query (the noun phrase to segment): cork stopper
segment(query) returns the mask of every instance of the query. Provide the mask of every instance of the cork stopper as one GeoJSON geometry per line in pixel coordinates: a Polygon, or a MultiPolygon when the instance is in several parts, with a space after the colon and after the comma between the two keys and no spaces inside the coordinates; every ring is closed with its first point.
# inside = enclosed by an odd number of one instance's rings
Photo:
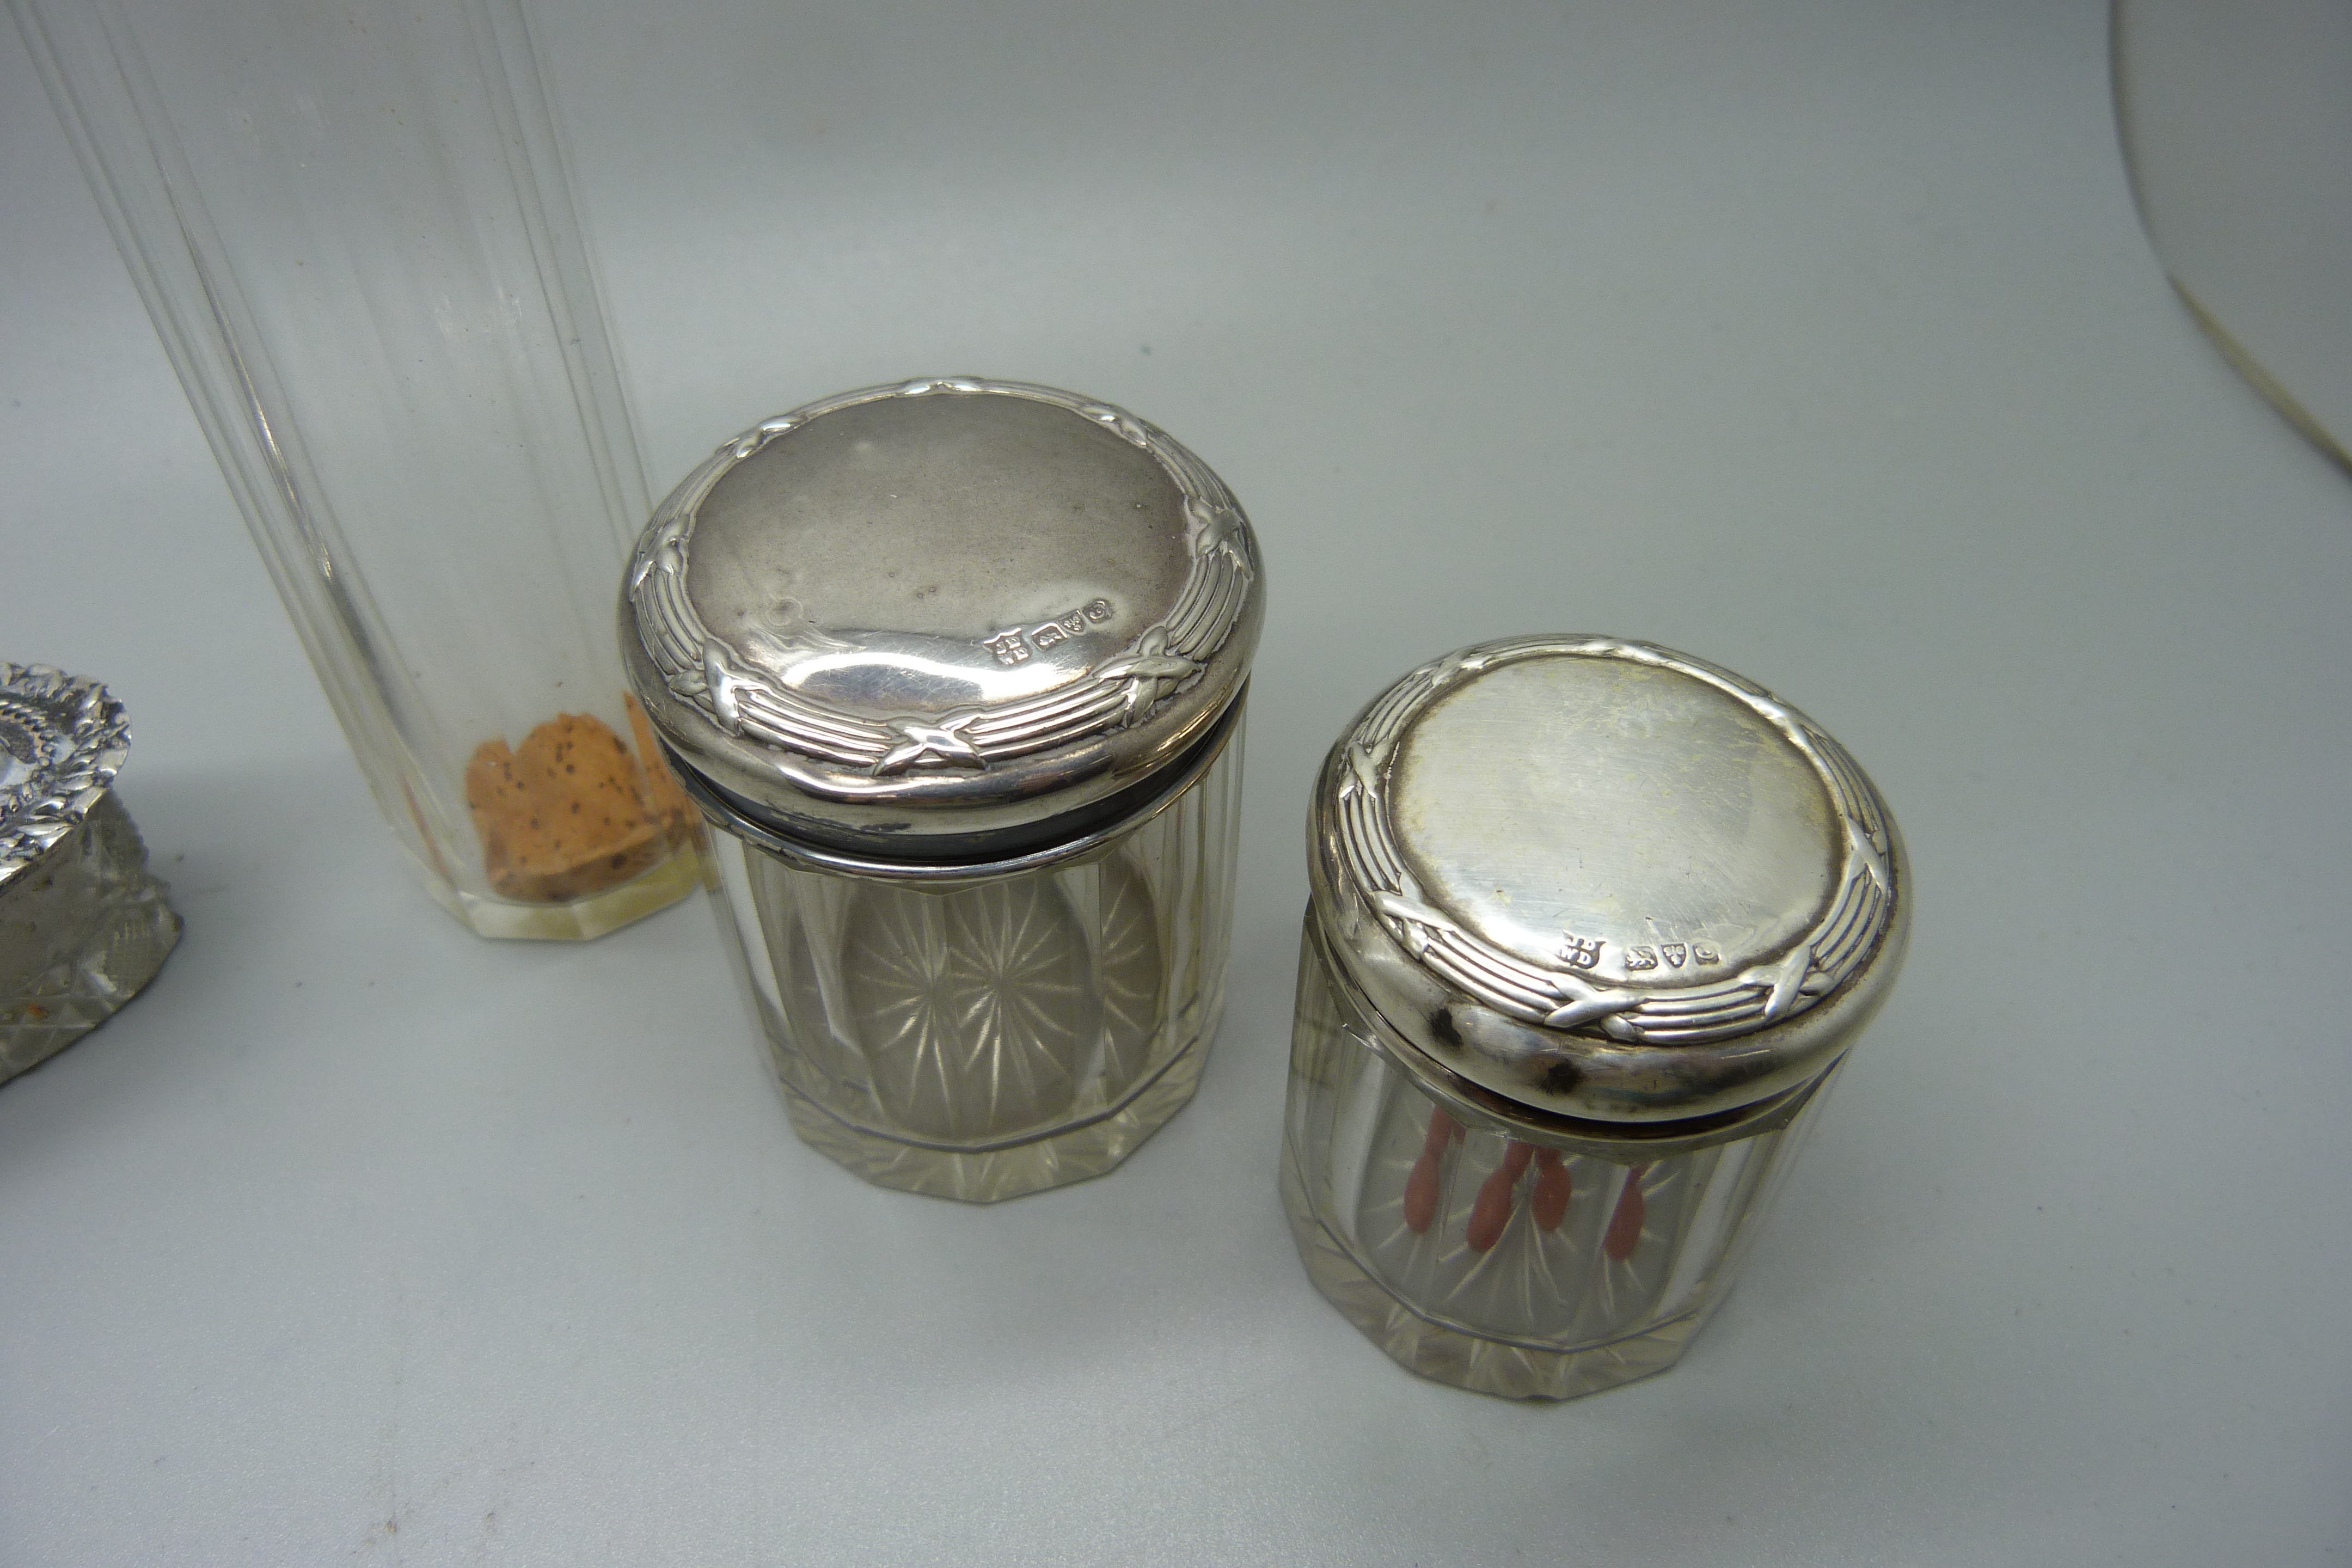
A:
{"type": "Polygon", "coordinates": [[[467,769],[465,792],[484,847],[486,868],[493,889],[503,898],[530,902],[563,902],[618,886],[652,868],[666,850],[691,832],[692,807],[657,758],[645,718],[632,699],[630,717],[641,748],[636,754],[618,733],[593,715],[564,713],[532,729],[517,749],[499,737],[478,747],[467,769]]]}

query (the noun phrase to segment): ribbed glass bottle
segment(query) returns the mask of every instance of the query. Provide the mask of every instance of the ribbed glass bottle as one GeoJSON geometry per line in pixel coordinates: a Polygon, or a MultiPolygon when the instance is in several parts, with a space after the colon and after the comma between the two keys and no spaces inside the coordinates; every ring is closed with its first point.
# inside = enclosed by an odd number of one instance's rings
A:
{"type": "Polygon", "coordinates": [[[742,978],[765,1033],[794,1127],[806,1142],[882,1186],[979,1202],[1000,1200],[1102,1173],[1117,1165],[1192,1096],[1221,1014],[1231,927],[1243,742],[1238,714],[1216,757],[1192,783],[1111,839],[1050,868],[940,884],[851,877],[799,866],[730,834],[713,835],[721,880],[713,896],[737,942],[742,978]]]}
{"type": "Polygon", "coordinates": [[[292,0],[6,0],[152,320],[378,805],[431,896],[478,933],[500,938],[591,939],[682,899],[700,879],[698,824],[665,767],[611,641],[611,582],[649,507],[636,442],[522,0],[368,0],[327,6],[292,0]]]}
{"type": "Polygon", "coordinates": [[[1646,1157],[1638,1140],[1605,1154],[1592,1140],[1551,1140],[1531,1126],[1508,1124],[1465,1103],[1443,1103],[1374,1043],[1371,1026],[1335,984],[1310,920],[1301,958],[1281,1188],[1294,1236],[1313,1283],[1360,1330],[1411,1371],[1466,1388],[1513,1397],[1569,1398],[1628,1382],[1671,1366],[1720,1299],[1824,1097],[1825,1081],[1801,1091],[1747,1134],[1698,1150],[1646,1157]]]}

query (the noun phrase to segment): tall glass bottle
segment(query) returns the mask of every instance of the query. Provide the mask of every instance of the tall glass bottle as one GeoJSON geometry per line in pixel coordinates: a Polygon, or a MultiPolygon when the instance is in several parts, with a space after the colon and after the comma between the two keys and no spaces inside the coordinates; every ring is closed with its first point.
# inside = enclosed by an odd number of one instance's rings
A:
{"type": "Polygon", "coordinates": [[[640,460],[520,0],[373,0],[326,8],[295,0],[8,0],[141,295],[384,816],[434,896],[478,931],[494,936],[590,937],[676,900],[698,882],[698,825],[655,756],[610,645],[609,583],[647,508],[640,460]]]}

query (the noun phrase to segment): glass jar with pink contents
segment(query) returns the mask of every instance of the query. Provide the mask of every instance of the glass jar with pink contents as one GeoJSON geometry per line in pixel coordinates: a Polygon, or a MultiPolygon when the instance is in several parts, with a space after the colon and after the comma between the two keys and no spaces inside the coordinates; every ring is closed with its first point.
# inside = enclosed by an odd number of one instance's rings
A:
{"type": "Polygon", "coordinates": [[[1805,715],[1729,671],[1649,645],[1591,636],[1486,643],[1423,666],[1371,703],[1328,757],[1310,805],[1311,899],[1302,951],[1282,1185],[1296,1239],[1313,1281],[1369,1337],[1413,1372],[1486,1393],[1565,1399],[1671,1366],[1720,1300],[1848,1047],[1892,988],[1907,933],[1908,870],[1892,816],[1853,760],[1805,715]]]}

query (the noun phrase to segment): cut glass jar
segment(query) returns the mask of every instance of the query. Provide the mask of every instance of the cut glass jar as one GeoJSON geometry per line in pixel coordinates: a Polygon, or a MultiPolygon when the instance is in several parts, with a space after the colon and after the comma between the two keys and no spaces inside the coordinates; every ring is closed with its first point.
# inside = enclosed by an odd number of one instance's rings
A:
{"type": "Polygon", "coordinates": [[[851,392],[769,420],[722,447],[665,501],[639,542],[623,594],[621,643],[636,692],[716,836],[719,908],[800,1135],[857,1173],[886,1186],[986,1202],[1082,1179],[1112,1168],[1190,1099],[1221,1011],[1231,914],[1244,685],[1261,617],[1261,573],[1250,525],[1215,475],[1162,432],[1115,408],[1040,386],[946,377],[851,392]]]}
{"type": "Polygon", "coordinates": [[[1313,795],[1308,837],[1312,890],[1300,966],[1282,1189],[1300,1255],[1318,1288],[1374,1342],[1412,1371],[1485,1393],[1564,1399],[1668,1367],[1721,1299],[1846,1049],[1892,987],[1908,926],[1907,868],[1893,818],[1854,762],[1810,719],[1732,673],[1663,648],[1600,637],[1508,639],[1462,650],[1413,671],[1370,705],[1329,754],[1313,795]]]}
{"type": "Polygon", "coordinates": [[[97,682],[47,667],[0,663],[0,1082],[37,1066],[111,1016],[152,979],[178,941],[182,922],[167,902],[165,884],[149,873],[144,842],[110,785],[128,753],[129,731],[122,706],[97,682]]]}

